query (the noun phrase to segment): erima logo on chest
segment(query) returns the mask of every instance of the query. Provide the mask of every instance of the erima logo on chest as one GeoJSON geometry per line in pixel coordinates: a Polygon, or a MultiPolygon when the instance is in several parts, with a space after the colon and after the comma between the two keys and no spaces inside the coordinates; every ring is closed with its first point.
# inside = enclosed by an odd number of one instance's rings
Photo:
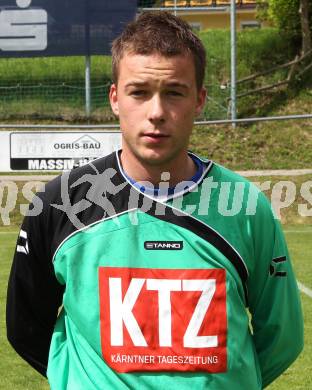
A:
{"type": "Polygon", "coordinates": [[[144,248],[147,250],[182,250],[183,248],[183,241],[145,241],[144,244],[144,248]]]}

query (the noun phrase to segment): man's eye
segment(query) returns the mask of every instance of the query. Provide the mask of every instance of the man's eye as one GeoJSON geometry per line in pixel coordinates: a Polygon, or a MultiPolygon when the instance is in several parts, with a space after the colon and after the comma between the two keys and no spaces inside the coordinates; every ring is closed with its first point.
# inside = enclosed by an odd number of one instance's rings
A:
{"type": "Polygon", "coordinates": [[[145,96],[147,93],[147,91],[143,90],[133,90],[135,91],[131,91],[130,94],[133,96],[138,97],[145,96]]]}
{"type": "Polygon", "coordinates": [[[183,96],[183,94],[181,92],[177,91],[168,91],[168,95],[173,96],[180,97],[178,96],[183,96]]]}

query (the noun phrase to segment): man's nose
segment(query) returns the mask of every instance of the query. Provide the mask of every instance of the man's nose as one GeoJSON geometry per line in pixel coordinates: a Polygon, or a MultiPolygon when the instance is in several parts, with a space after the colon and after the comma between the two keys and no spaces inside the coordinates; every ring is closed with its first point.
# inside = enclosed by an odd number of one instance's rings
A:
{"type": "Polygon", "coordinates": [[[164,103],[161,98],[160,94],[155,94],[151,99],[149,103],[150,103],[148,115],[148,119],[152,122],[164,121],[165,119],[165,110],[164,103]]]}

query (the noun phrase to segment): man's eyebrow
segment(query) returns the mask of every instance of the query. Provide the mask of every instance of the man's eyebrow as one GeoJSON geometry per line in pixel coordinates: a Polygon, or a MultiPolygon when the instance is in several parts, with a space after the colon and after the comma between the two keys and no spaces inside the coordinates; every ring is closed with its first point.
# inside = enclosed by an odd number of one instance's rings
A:
{"type": "Polygon", "coordinates": [[[125,88],[132,87],[143,87],[148,85],[148,83],[144,81],[132,81],[128,83],[125,86],[125,88]]]}
{"type": "Polygon", "coordinates": [[[188,89],[191,87],[188,84],[179,82],[176,82],[172,81],[174,82],[169,82],[165,84],[168,87],[175,88],[179,88],[188,89]]]}
{"type": "MultiPolygon", "coordinates": [[[[179,88],[188,89],[190,88],[188,84],[174,81],[170,82],[164,83],[165,87],[175,88],[179,88]]],[[[131,81],[125,85],[125,88],[134,87],[145,87],[149,85],[149,83],[145,81],[131,81]]]]}

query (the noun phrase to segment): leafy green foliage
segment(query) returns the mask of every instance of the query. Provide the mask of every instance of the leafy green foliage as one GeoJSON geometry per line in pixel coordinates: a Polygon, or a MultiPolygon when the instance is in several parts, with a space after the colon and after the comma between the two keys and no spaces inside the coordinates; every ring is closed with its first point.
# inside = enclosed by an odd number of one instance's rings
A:
{"type": "Polygon", "coordinates": [[[279,29],[293,36],[300,35],[300,25],[299,8],[300,0],[269,0],[269,17],[275,24],[279,29]]]}
{"type": "MultiPolygon", "coordinates": [[[[261,19],[265,19],[270,21],[284,34],[286,39],[295,41],[299,41],[301,36],[301,26],[299,10],[300,4],[300,0],[258,0],[258,17],[261,19]]],[[[312,3],[310,0],[310,18],[311,32],[312,30],[312,3]]]]}

